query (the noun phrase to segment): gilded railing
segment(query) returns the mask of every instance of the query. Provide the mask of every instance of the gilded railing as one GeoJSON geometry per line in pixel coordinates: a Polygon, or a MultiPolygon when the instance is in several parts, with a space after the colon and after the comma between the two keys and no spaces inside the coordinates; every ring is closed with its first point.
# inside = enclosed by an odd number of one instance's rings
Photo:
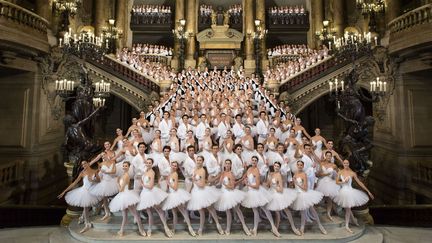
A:
{"type": "Polygon", "coordinates": [[[5,19],[8,23],[14,23],[19,26],[23,26],[28,27],[35,30],[43,35],[47,35],[48,21],[34,13],[15,4],[2,0],[0,0],[0,25],[5,19]]]}

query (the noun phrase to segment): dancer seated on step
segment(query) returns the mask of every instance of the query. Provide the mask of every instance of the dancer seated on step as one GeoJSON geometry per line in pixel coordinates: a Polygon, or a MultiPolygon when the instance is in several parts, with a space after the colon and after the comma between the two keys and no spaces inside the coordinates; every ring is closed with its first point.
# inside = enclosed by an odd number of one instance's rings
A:
{"type": "Polygon", "coordinates": [[[239,207],[240,204],[246,196],[244,192],[235,188],[237,183],[236,183],[234,175],[231,170],[232,163],[231,160],[227,159],[224,164],[224,169],[220,176],[220,183],[222,186],[221,191],[221,195],[218,201],[213,205],[217,211],[226,211],[227,223],[225,233],[227,235],[229,235],[231,231],[232,216],[231,209],[233,209],[237,215],[243,227],[245,234],[249,236],[251,234],[245,223],[244,217],[239,207]]]}
{"type": "Polygon", "coordinates": [[[216,225],[219,235],[224,233],[219,222],[215,209],[213,208],[213,204],[219,199],[220,195],[220,191],[213,186],[207,186],[206,180],[207,178],[205,168],[203,167],[204,161],[204,156],[197,156],[196,161],[196,166],[192,177],[193,183],[193,187],[191,193],[191,198],[188,203],[187,209],[193,211],[199,211],[200,221],[200,225],[198,231],[198,235],[202,235],[205,219],[205,209],[207,209],[211,215],[216,225]]]}
{"type": "Polygon", "coordinates": [[[181,211],[180,212],[184,218],[184,219],[187,224],[189,232],[192,236],[196,236],[191,224],[185,205],[190,199],[191,197],[190,193],[183,189],[178,187],[178,170],[179,166],[177,161],[171,161],[171,172],[168,178],[168,185],[169,189],[168,196],[162,204],[162,210],[166,211],[167,210],[172,210],[173,218],[173,222],[172,233],[174,234],[176,229],[177,219],[177,211],[181,211]]]}
{"type": "Polygon", "coordinates": [[[119,192],[111,201],[109,205],[111,212],[115,212],[122,211],[122,223],[119,231],[118,232],[119,237],[124,235],[124,228],[127,222],[128,214],[128,210],[133,214],[135,222],[138,226],[140,236],[147,236],[141,223],[141,219],[137,213],[136,206],[140,202],[139,195],[133,190],[129,190],[129,186],[130,178],[129,176],[130,162],[125,160],[122,164],[123,174],[117,178],[119,192]]]}
{"type": "Polygon", "coordinates": [[[148,220],[149,228],[148,226],[147,236],[151,237],[153,220],[152,208],[156,211],[160,218],[164,227],[164,230],[167,237],[171,238],[172,234],[168,226],[163,212],[161,208],[161,204],[165,199],[169,195],[164,191],[163,191],[155,185],[155,173],[152,168],[153,166],[153,159],[148,157],[145,163],[146,171],[142,176],[141,181],[143,188],[140,195],[140,201],[137,207],[137,210],[146,210],[148,216],[148,220]]]}
{"type": "Polygon", "coordinates": [[[258,168],[257,169],[258,157],[254,155],[251,160],[251,167],[247,171],[242,179],[247,187],[246,197],[241,204],[244,207],[252,209],[254,214],[254,226],[252,230],[250,230],[252,235],[256,237],[259,220],[259,208],[261,208],[264,212],[271,225],[271,232],[277,237],[281,237],[274,223],[271,213],[264,206],[269,202],[271,197],[269,193],[260,183],[260,174],[258,168]]]}
{"type": "Polygon", "coordinates": [[[85,232],[91,228],[91,224],[89,216],[89,210],[92,206],[96,205],[99,201],[98,197],[90,193],[90,190],[94,183],[97,179],[97,164],[94,164],[91,168],[87,161],[82,161],[81,165],[83,169],[76,179],[60,194],[58,196],[59,199],[63,197],[67,192],[65,199],[68,204],[72,206],[79,207],[83,207],[83,215],[85,226],[80,232],[81,233],[85,232]],[[82,179],[83,185],[80,187],[73,189],[82,179]]]}
{"type": "Polygon", "coordinates": [[[348,232],[353,233],[353,231],[349,228],[350,218],[352,219],[354,224],[358,226],[359,225],[357,220],[354,216],[352,212],[351,208],[361,206],[367,203],[369,200],[368,196],[373,199],[375,199],[373,195],[367,188],[358,178],[356,173],[350,169],[348,160],[343,160],[343,169],[339,171],[336,182],[338,184],[343,186],[339,191],[338,195],[334,198],[334,202],[345,209],[345,227],[348,232]],[[363,192],[359,190],[352,188],[352,182],[353,178],[361,188],[368,193],[367,195],[363,192]]]}
{"type": "Polygon", "coordinates": [[[303,171],[304,165],[303,161],[300,160],[296,162],[297,166],[297,171],[294,175],[294,184],[297,191],[297,197],[291,206],[294,210],[301,211],[301,223],[300,232],[303,236],[304,232],[304,229],[306,221],[306,212],[309,210],[316,221],[320,229],[323,234],[327,234],[327,232],[321,224],[319,217],[314,207],[314,205],[319,203],[323,197],[323,193],[308,188],[308,181],[306,173],[303,171]]]}
{"type": "MultiPolygon", "coordinates": [[[[289,188],[284,188],[283,184],[283,178],[281,172],[281,163],[277,161],[273,165],[273,172],[270,172],[267,183],[270,187],[270,202],[266,204],[266,209],[276,212],[275,213],[276,218],[275,221],[276,228],[279,228],[280,220],[280,212],[283,211],[286,213],[289,222],[291,226],[292,230],[296,235],[300,235],[300,233],[294,224],[293,220],[292,215],[288,207],[293,203],[297,196],[297,192],[293,189],[289,188]]],[[[289,170],[288,173],[292,173],[289,170]]]]}

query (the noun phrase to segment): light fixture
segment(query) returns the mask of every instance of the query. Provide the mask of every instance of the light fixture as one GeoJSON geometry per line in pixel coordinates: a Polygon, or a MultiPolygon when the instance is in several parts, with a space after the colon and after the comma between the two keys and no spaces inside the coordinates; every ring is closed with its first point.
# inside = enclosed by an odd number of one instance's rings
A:
{"type": "Polygon", "coordinates": [[[255,26],[257,26],[257,27],[261,25],[261,20],[257,19],[253,22],[255,22],[255,26]]]}
{"type": "Polygon", "coordinates": [[[385,11],[386,5],[385,0],[356,0],[356,5],[358,9],[363,13],[361,14],[368,15],[366,14],[384,13],[385,11]]]}
{"type": "Polygon", "coordinates": [[[109,19],[108,21],[110,25],[114,25],[115,23],[115,19],[109,19]]]}
{"type": "Polygon", "coordinates": [[[326,27],[330,26],[329,25],[329,20],[324,20],[323,22],[323,26],[326,27]]]}
{"type": "Polygon", "coordinates": [[[184,19],[180,19],[179,22],[181,26],[185,26],[186,22],[186,20],[184,19]]]}

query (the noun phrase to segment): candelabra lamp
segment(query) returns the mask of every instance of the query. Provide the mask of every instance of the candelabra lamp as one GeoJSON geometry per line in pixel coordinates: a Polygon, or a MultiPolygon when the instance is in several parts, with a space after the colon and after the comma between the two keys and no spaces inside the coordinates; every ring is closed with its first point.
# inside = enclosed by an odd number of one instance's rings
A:
{"type": "Polygon", "coordinates": [[[60,22],[59,20],[60,27],[60,31],[66,31],[70,23],[69,22],[69,17],[73,18],[76,14],[78,9],[81,5],[82,1],[80,0],[53,0],[53,7],[56,14],[60,16],[60,22]]]}
{"type": "Polygon", "coordinates": [[[334,46],[335,32],[330,26],[330,21],[328,20],[324,20],[323,23],[323,27],[322,29],[315,32],[315,34],[316,38],[329,48],[329,50],[332,50],[332,43],[334,46]]]}
{"type": "Polygon", "coordinates": [[[108,25],[103,27],[102,28],[102,39],[106,49],[108,53],[115,53],[116,49],[116,44],[117,40],[121,39],[123,34],[122,30],[115,27],[115,20],[113,19],[109,19],[108,21],[108,25]]]}
{"type": "Polygon", "coordinates": [[[255,52],[256,76],[261,79],[263,77],[262,72],[262,67],[261,63],[262,59],[261,56],[263,49],[262,51],[261,44],[263,40],[264,40],[266,36],[268,31],[263,25],[262,21],[258,19],[254,20],[255,26],[255,30],[251,35],[253,38],[255,50],[255,52]]]}
{"type": "Polygon", "coordinates": [[[186,20],[185,19],[180,19],[178,22],[178,24],[177,28],[172,30],[174,37],[174,38],[178,40],[179,44],[178,56],[180,69],[183,69],[185,64],[185,50],[186,40],[188,36],[188,33],[186,32],[185,31],[186,20]]]}

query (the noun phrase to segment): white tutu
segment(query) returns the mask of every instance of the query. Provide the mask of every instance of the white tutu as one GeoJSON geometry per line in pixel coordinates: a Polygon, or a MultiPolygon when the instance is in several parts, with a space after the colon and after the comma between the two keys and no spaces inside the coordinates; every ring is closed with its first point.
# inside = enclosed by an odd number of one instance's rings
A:
{"type": "Polygon", "coordinates": [[[312,206],[319,203],[322,199],[324,195],[320,192],[313,190],[309,190],[305,192],[304,191],[298,192],[297,193],[297,197],[291,206],[293,209],[299,211],[307,209],[312,206]]]}
{"type": "Polygon", "coordinates": [[[221,194],[220,190],[217,189],[213,186],[206,186],[203,188],[197,187],[199,186],[194,185],[192,190],[191,193],[191,198],[188,203],[187,208],[189,210],[193,210],[193,211],[208,207],[215,203],[219,198],[221,194]]]}
{"type": "Polygon", "coordinates": [[[218,201],[214,204],[214,208],[219,211],[225,211],[234,207],[242,202],[246,196],[246,193],[237,189],[229,190],[223,187],[221,190],[222,193],[218,201]]]}
{"type": "Polygon", "coordinates": [[[163,201],[162,208],[163,210],[167,210],[175,208],[178,206],[187,202],[191,199],[191,194],[186,191],[186,190],[179,188],[178,187],[177,191],[170,189],[170,192],[169,192],[167,197],[164,202],[163,201]]]}
{"type": "Polygon", "coordinates": [[[318,180],[317,186],[315,190],[319,191],[319,192],[323,193],[323,195],[328,197],[333,198],[337,196],[339,192],[340,188],[340,186],[336,184],[336,182],[327,176],[323,178],[318,180]]]}
{"type": "Polygon", "coordinates": [[[132,190],[125,189],[123,192],[119,192],[111,201],[109,205],[110,211],[112,212],[116,212],[121,211],[129,207],[129,206],[136,205],[140,200],[138,193],[132,190]]]}
{"type": "Polygon", "coordinates": [[[65,197],[66,202],[70,205],[72,206],[83,207],[90,207],[98,203],[100,200],[98,197],[90,193],[89,189],[87,189],[83,186],[80,187],[68,192],[65,197]]]}
{"type": "Polygon", "coordinates": [[[369,198],[367,194],[362,191],[352,188],[353,187],[343,186],[339,191],[338,195],[333,199],[335,203],[344,208],[350,208],[360,206],[366,204],[369,200],[369,198]]]}
{"type": "Polygon", "coordinates": [[[270,195],[271,200],[266,206],[267,209],[271,211],[279,211],[284,209],[288,207],[293,203],[297,196],[297,191],[293,189],[287,188],[283,188],[283,191],[280,193],[273,189],[269,191],[271,195],[271,197],[270,195]]]}
{"type": "Polygon", "coordinates": [[[247,189],[245,198],[244,199],[241,203],[242,206],[247,208],[251,208],[260,207],[266,205],[270,200],[270,193],[264,187],[260,186],[259,189],[254,189],[250,187],[247,189]]]}
{"type": "Polygon", "coordinates": [[[168,194],[159,188],[155,186],[151,190],[147,188],[143,188],[140,195],[140,201],[137,207],[137,210],[142,210],[158,205],[163,201],[164,201],[168,194]]]}
{"type": "Polygon", "coordinates": [[[109,197],[114,195],[118,193],[118,187],[116,179],[108,175],[103,175],[102,180],[98,183],[93,186],[89,189],[90,193],[96,196],[101,197],[109,197]]]}

